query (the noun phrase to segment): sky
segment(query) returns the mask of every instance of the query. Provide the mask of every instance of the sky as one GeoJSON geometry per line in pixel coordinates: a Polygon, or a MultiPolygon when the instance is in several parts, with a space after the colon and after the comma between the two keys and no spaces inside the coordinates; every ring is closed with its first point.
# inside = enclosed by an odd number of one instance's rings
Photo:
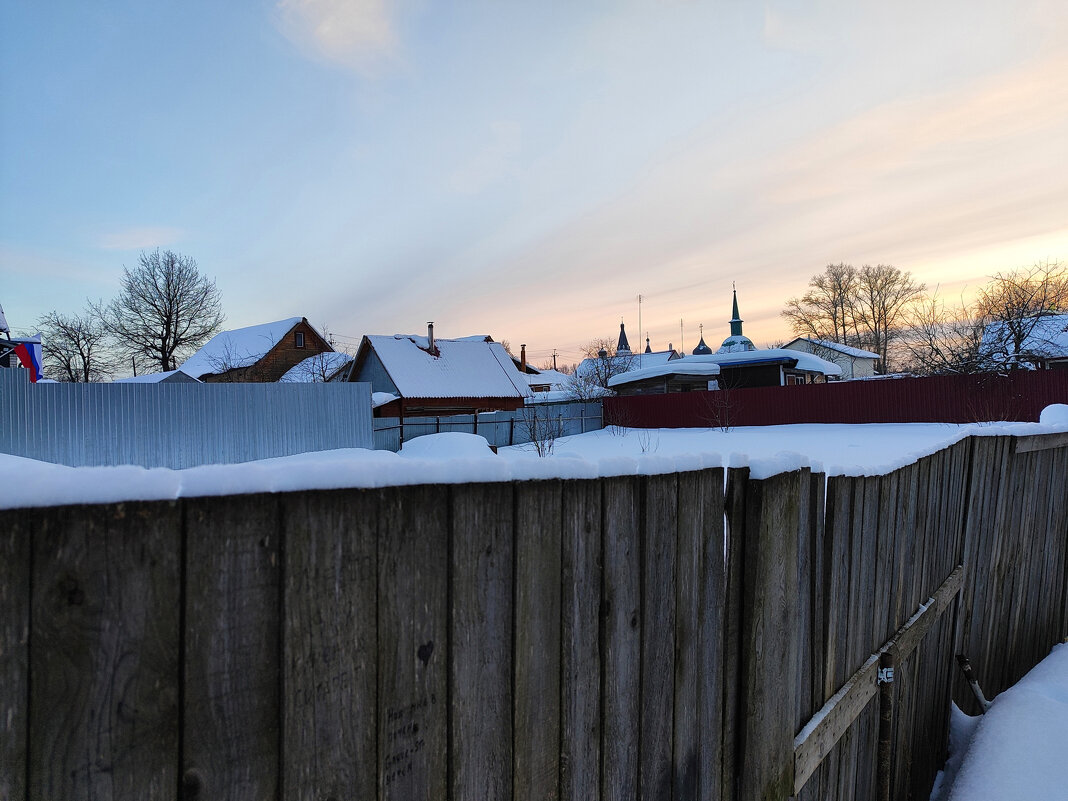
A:
{"type": "Polygon", "coordinates": [[[13,329],[29,333],[47,311],[70,313],[117,294],[123,269],[157,246],[191,257],[220,288],[228,329],[302,315],[353,348],[363,334],[424,333],[431,319],[439,337],[487,334],[526,349],[536,365],[556,350],[567,363],[592,339],[615,336],[623,319],[633,347],[648,333],[654,350],[696,346],[701,324],[712,347],[729,334],[731,287],[736,284],[745,333],[760,345],[792,337],[779,312],[827,263],[892,263],[954,299],[1001,270],[1068,258],[1068,8],[1062,0],[912,2],[522,2],[387,0],[103,0],[95,2],[8,0],[0,5],[0,302],[13,329]]]}

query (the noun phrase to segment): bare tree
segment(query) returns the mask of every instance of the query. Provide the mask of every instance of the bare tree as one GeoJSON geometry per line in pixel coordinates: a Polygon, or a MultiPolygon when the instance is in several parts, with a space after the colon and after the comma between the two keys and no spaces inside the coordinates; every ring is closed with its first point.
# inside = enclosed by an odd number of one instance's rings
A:
{"type": "Polygon", "coordinates": [[[828,265],[823,272],[812,277],[809,282],[809,289],[802,297],[789,299],[781,315],[789,321],[795,335],[846,344],[856,341],[858,337],[853,311],[857,288],[857,270],[851,265],[840,263],[828,265]]]}
{"type": "Polygon", "coordinates": [[[540,458],[553,454],[556,440],[563,435],[564,427],[561,414],[557,408],[543,404],[527,404],[520,410],[521,416],[519,421],[530,445],[540,458]]]}
{"type": "Polygon", "coordinates": [[[787,319],[796,335],[867,349],[879,355],[882,372],[888,372],[890,348],[905,321],[909,307],[922,295],[926,285],[913,280],[911,274],[890,265],[865,265],[859,269],[847,264],[831,264],[809,281],[809,289],[802,297],[789,299],[781,315],[787,319]]]}
{"type": "Polygon", "coordinates": [[[856,295],[853,303],[852,316],[860,337],[861,346],[879,355],[882,373],[890,372],[889,358],[890,346],[900,335],[900,329],[906,323],[910,306],[918,301],[926,289],[926,284],[914,281],[910,273],[889,265],[880,264],[874,267],[865,264],[857,273],[856,295]]]}
{"type": "Polygon", "coordinates": [[[224,319],[221,307],[221,297],[215,283],[199,273],[195,259],[159,249],[153,252],[141,254],[138,265],[132,270],[124,268],[120,295],[98,311],[119,348],[132,356],[147,356],[162,372],[174,369],[180,357],[190,354],[219,330],[224,319]]]}
{"type": "Polygon", "coordinates": [[[66,315],[53,311],[40,318],[37,322],[42,334],[43,371],[46,377],[63,382],[86,382],[107,380],[115,370],[117,366],[113,353],[109,350],[107,331],[103,323],[90,307],[82,314],[66,315]]]}
{"type": "Polygon", "coordinates": [[[949,307],[936,292],[913,305],[909,315],[909,323],[903,335],[903,343],[908,355],[907,367],[910,372],[921,374],[950,374],[973,373],[982,370],[981,345],[985,319],[961,300],[959,305],[949,307]]]}
{"type": "Polygon", "coordinates": [[[615,375],[629,371],[637,364],[638,355],[630,353],[616,354],[616,342],[609,338],[599,338],[585,344],[581,349],[587,357],[577,365],[568,382],[568,394],[576,400],[586,401],[598,399],[612,393],[608,390],[609,380],[615,375]]]}
{"type": "Polygon", "coordinates": [[[1044,262],[1034,266],[995,274],[988,285],[979,291],[976,301],[976,309],[988,322],[983,342],[984,357],[995,367],[1012,367],[1041,357],[1063,331],[1050,331],[1050,316],[1068,311],[1068,267],[1058,262],[1044,262]]]}

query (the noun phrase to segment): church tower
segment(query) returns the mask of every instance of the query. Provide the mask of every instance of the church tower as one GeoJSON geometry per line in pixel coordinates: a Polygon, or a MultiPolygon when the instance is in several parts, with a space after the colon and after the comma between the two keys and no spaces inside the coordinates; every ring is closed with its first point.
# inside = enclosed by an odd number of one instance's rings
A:
{"type": "Polygon", "coordinates": [[[742,329],[743,320],[739,316],[737,293],[734,288],[733,298],[732,318],[729,322],[730,328],[730,336],[724,340],[718,352],[725,353],[751,351],[756,350],[755,346],[750,339],[743,334],[742,329]]]}
{"type": "Polygon", "coordinates": [[[623,321],[620,325],[620,332],[616,350],[616,356],[628,356],[632,354],[626,334],[623,321]]]}

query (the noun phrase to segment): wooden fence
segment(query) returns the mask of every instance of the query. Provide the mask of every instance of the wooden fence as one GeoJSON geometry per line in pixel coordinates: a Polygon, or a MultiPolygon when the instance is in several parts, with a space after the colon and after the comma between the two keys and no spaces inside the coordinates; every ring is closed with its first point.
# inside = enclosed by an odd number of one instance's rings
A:
{"type": "Polygon", "coordinates": [[[992,373],[830,382],[826,384],[748,388],[605,398],[604,403],[605,424],[644,427],[723,427],[809,423],[911,423],[916,422],[965,423],[989,421],[1038,421],[1041,410],[1053,403],[1068,403],[1068,369],[1032,371],[1015,371],[1004,376],[992,373]]]}
{"type": "Polygon", "coordinates": [[[604,479],[323,491],[3,511],[0,523],[0,799],[154,798],[303,799],[787,799],[875,798],[877,707],[869,692],[871,655],[889,642],[901,656],[894,684],[892,798],[925,798],[944,750],[950,692],[967,706],[968,690],[954,678],[953,653],[967,651],[989,695],[1006,688],[1065,635],[1068,437],[970,439],[886,476],[828,479],[806,470],[755,480],[743,469],[604,479]]]}

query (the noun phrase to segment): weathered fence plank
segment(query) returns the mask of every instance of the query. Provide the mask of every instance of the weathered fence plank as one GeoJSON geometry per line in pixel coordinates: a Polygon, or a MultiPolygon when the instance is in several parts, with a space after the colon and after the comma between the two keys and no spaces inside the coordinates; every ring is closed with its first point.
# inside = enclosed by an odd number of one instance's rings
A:
{"type": "Polygon", "coordinates": [[[707,801],[720,801],[721,775],[731,767],[725,750],[723,728],[724,638],[726,599],[725,531],[724,524],[724,472],[720,468],[696,474],[698,486],[694,488],[694,508],[703,509],[704,519],[701,523],[702,538],[698,627],[699,642],[697,667],[698,681],[699,783],[695,797],[707,801]]]}
{"type": "Polygon", "coordinates": [[[172,798],[176,796],[179,735],[179,614],[180,526],[176,504],[130,504],[90,507],[69,507],[39,517],[34,536],[29,739],[29,798],[172,798]]]}
{"type": "Polygon", "coordinates": [[[521,484],[516,486],[515,575],[515,678],[513,797],[518,801],[553,801],[559,797],[560,749],[560,708],[561,520],[562,484],[559,480],[521,484]]]}
{"type": "Polygon", "coordinates": [[[673,785],[674,677],[676,600],[675,595],[678,510],[678,489],[676,475],[657,475],[643,478],[644,498],[641,547],[642,551],[642,619],[640,723],[641,743],[639,754],[639,797],[646,799],[670,799],[673,785]]]}
{"type": "Polygon", "coordinates": [[[560,798],[595,801],[600,798],[600,767],[601,759],[600,690],[601,544],[601,485],[595,481],[566,482],[562,493],[561,620],[561,745],[560,798]]]}
{"type": "Polygon", "coordinates": [[[724,769],[721,776],[721,799],[735,799],[737,791],[737,779],[741,767],[739,757],[742,719],[744,713],[741,704],[742,638],[742,605],[747,533],[747,489],[749,485],[749,467],[727,469],[725,493],[726,543],[726,588],[724,609],[723,720],[722,730],[724,759],[724,769]]]}
{"type": "Polygon", "coordinates": [[[0,512],[0,608],[3,612],[0,622],[0,799],[7,801],[25,801],[26,795],[29,683],[29,653],[31,586],[31,553],[34,529],[43,513],[33,510],[0,512]]]}
{"type": "Polygon", "coordinates": [[[674,640],[675,648],[673,715],[673,793],[675,798],[696,799],[701,767],[700,746],[698,674],[700,670],[716,670],[701,659],[701,636],[700,621],[704,535],[704,522],[706,517],[705,494],[694,473],[683,473],[678,476],[678,504],[677,521],[674,640]]]}
{"type": "Polygon", "coordinates": [[[447,796],[448,708],[448,570],[450,557],[448,533],[449,489],[446,485],[391,488],[384,491],[379,509],[378,550],[378,799],[402,801],[435,801],[447,796]]]}
{"type": "Polygon", "coordinates": [[[186,525],[184,655],[184,738],[182,764],[184,792],[197,798],[268,799],[277,797],[279,780],[280,671],[279,658],[280,603],[279,574],[280,529],[277,497],[268,494],[199,499],[188,507],[186,525]]]}
{"type": "Polygon", "coordinates": [[[624,477],[605,484],[603,499],[603,578],[604,591],[603,690],[604,715],[602,757],[603,795],[605,799],[638,798],[638,760],[640,729],[639,710],[641,643],[641,581],[639,500],[640,489],[637,477],[624,477]]]}
{"type": "Polygon", "coordinates": [[[450,610],[450,740],[452,744],[450,793],[453,799],[495,798],[505,801],[512,796],[512,659],[514,507],[513,487],[509,485],[480,484],[456,486],[452,492],[450,610]]]}
{"type": "Polygon", "coordinates": [[[377,787],[376,749],[377,637],[377,494],[357,489],[332,492],[298,493],[282,497],[285,545],[283,564],[283,604],[282,797],[286,799],[373,798],[377,787]]]}
{"type": "Polygon", "coordinates": [[[798,601],[796,564],[802,472],[796,472],[750,481],[746,491],[746,533],[742,615],[741,690],[742,712],[740,800],[789,797],[794,790],[793,725],[796,707],[798,644],[796,628],[798,601]]]}

